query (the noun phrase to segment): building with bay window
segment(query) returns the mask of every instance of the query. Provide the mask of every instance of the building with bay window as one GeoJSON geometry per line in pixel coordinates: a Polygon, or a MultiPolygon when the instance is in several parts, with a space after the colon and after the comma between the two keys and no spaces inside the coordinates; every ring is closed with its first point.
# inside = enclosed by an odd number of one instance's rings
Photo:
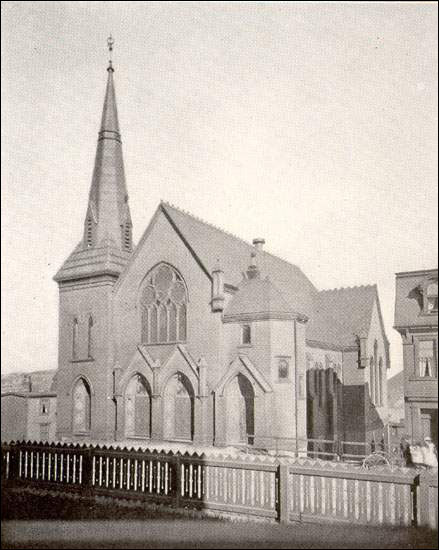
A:
{"type": "Polygon", "coordinates": [[[430,436],[437,446],[438,442],[438,370],[437,357],[438,335],[438,269],[433,269],[408,272],[396,273],[395,329],[401,334],[403,346],[404,376],[405,418],[407,429],[414,440],[419,440],[426,436],[430,436]]]}

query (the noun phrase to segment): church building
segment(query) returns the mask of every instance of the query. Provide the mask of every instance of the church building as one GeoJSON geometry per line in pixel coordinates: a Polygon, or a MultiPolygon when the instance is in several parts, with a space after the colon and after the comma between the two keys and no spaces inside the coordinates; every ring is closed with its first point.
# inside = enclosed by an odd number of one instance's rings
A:
{"type": "Polygon", "coordinates": [[[309,439],[366,442],[381,436],[387,417],[387,370],[389,366],[389,347],[384,328],[376,285],[320,291],[298,267],[266,251],[263,238],[255,238],[251,244],[167,203],[161,201],[136,247],[132,239],[132,228],[114,86],[114,70],[110,62],[94,168],[82,236],[54,278],[59,287],[59,355],[56,382],[58,439],[117,441],[128,440],[177,441],[205,445],[251,445],[267,449],[309,439]]]}

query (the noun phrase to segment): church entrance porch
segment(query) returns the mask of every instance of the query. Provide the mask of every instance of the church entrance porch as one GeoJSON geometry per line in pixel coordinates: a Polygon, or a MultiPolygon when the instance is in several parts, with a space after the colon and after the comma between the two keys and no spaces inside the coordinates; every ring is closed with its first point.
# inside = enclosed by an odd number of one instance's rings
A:
{"type": "Polygon", "coordinates": [[[244,375],[238,374],[228,385],[225,392],[227,412],[226,417],[226,440],[228,445],[250,445],[254,444],[255,424],[254,412],[255,414],[254,391],[252,385],[244,375]]]}
{"type": "Polygon", "coordinates": [[[163,417],[164,439],[167,440],[190,441],[194,440],[194,391],[188,378],[184,374],[179,372],[172,376],[168,382],[164,394],[164,413],[163,417]]]}
{"type": "Polygon", "coordinates": [[[151,432],[151,392],[147,381],[142,376],[137,374],[130,381],[127,386],[125,393],[125,436],[128,438],[132,437],[145,438],[150,438],[151,432]]]}

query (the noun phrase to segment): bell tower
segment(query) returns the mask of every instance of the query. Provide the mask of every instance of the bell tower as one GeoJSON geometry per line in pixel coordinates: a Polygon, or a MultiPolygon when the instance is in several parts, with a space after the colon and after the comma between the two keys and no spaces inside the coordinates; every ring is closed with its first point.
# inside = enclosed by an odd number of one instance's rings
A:
{"type": "Polygon", "coordinates": [[[110,54],[104,103],[99,132],[93,173],[81,240],[53,278],[59,285],[59,343],[57,389],[58,402],[57,437],[105,439],[112,437],[114,429],[114,405],[112,401],[112,368],[114,360],[112,346],[112,288],[128,262],[132,252],[132,227],[124,169],[121,136],[118,118],[114,80],[114,70],[111,57],[114,40],[109,36],[108,45],[110,54]]]}

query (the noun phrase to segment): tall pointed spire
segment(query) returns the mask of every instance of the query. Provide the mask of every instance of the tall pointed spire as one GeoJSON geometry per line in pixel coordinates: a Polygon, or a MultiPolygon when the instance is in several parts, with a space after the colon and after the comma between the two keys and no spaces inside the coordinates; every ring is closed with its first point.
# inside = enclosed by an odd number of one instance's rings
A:
{"type": "MultiPolygon", "coordinates": [[[[132,249],[131,232],[131,224],[123,161],[121,139],[117,110],[112,62],[110,58],[105,96],[97,147],[94,170],[84,231],[84,246],[89,248],[102,245],[103,240],[108,239],[119,249],[128,251],[132,249]]],[[[113,41],[109,39],[109,48],[111,53],[113,41]]]]}
{"type": "MultiPolygon", "coordinates": [[[[122,144],[117,111],[113,64],[110,55],[104,103],[99,132],[93,173],[82,239],[78,246],[55,277],[56,280],[64,280],[69,271],[69,278],[75,274],[79,276],[87,276],[105,272],[106,273],[118,274],[123,268],[132,250],[132,226],[126,185],[122,151],[122,144]]],[[[108,40],[109,51],[111,55],[114,42],[111,36],[108,40]]]]}

